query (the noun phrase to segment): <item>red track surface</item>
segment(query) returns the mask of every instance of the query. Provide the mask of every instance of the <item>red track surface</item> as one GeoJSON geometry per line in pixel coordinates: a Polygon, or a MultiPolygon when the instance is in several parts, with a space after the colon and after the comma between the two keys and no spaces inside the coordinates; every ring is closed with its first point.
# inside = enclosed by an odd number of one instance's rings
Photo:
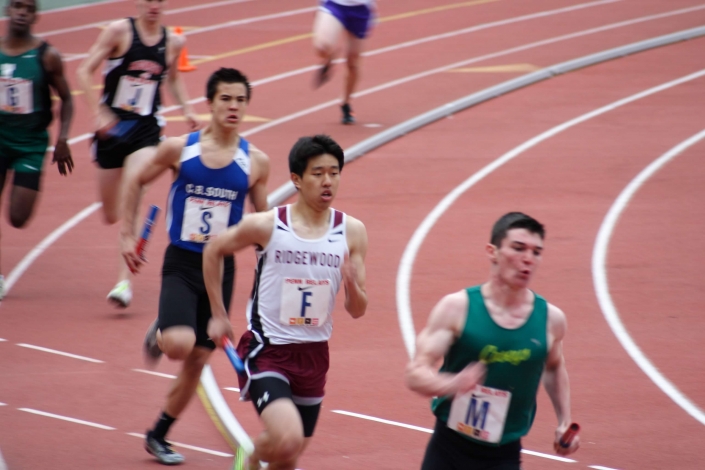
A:
{"type": "MultiPolygon", "coordinates": [[[[697,469],[703,465],[699,449],[705,430],[657,388],[632,362],[607,326],[595,299],[590,262],[597,229],[614,199],[639,171],[672,147],[702,129],[705,100],[701,78],[620,108],[569,130],[522,154],[464,194],[438,222],[422,246],[412,276],[412,307],[417,331],[424,323],[428,310],[445,293],[484,280],[487,268],[482,249],[492,222],[507,210],[523,210],[546,222],[548,231],[546,259],[534,287],[567,312],[570,324],[566,352],[572,384],[574,418],[583,425],[583,445],[573,465],[526,455],[526,470],[595,465],[624,469],[697,469]]],[[[366,318],[353,322],[338,308],[327,394],[316,438],[300,465],[304,469],[418,469],[429,434],[335,414],[329,410],[345,410],[429,428],[434,424],[426,402],[404,389],[402,378],[407,357],[398,329],[395,296],[396,273],[405,244],[429,211],[454,187],[505,152],[556,125],[617,100],[703,68],[701,39],[624,58],[557,78],[494,100],[411,134],[347,166],[336,206],[365,221],[369,232],[368,278],[370,305],[366,318]]],[[[115,277],[117,228],[103,226],[97,212],[57,241],[25,273],[0,308],[0,367],[0,422],[0,446],[10,469],[156,468],[137,439],[124,433],[143,432],[154,421],[169,385],[168,380],[131,371],[143,367],[140,352],[142,334],[156,313],[161,255],[166,243],[162,220],[150,250],[152,263],[138,279],[135,303],[124,313],[113,310],[103,300],[115,277]],[[17,408],[30,408],[111,426],[109,431],[20,412],[17,408]],[[102,360],[100,365],[19,347],[15,343],[27,343],[102,360]]],[[[653,363],[698,406],[705,407],[705,366],[693,359],[703,330],[697,269],[703,264],[701,206],[703,170],[698,159],[704,148],[702,142],[666,166],[639,191],[617,226],[607,262],[611,292],[628,330],[653,363]]],[[[693,1],[627,0],[467,34],[366,58],[361,90],[467,59],[574,32],[698,4],[693,1]]],[[[282,124],[250,138],[272,158],[271,190],[287,181],[286,154],[297,136],[327,131],[347,147],[387,127],[452,100],[516,76],[508,73],[439,73],[356,99],[355,108],[361,122],[381,124],[383,128],[337,126],[338,110],[332,107],[282,124]]],[[[43,198],[30,228],[19,232],[2,223],[2,264],[5,275],[48,233],[95,200],[96,184],[86,141],[72,146],[78,166],[70,179],[59,178],[48,166],[43,198]]],[[[502,0],[381,22],[367,46],[372,50],[435,34],[579,3],[554,0],[527,2],[502,0]]],[[[705,9],[579,37],[472,64],[478,66],[528,63],[541,67],[624,44],[700,25],[705,18],[705,9]]],[[[186,79],[192,97],[200,96],[206,76],[218,65],[238,66],[255,81],[315,63],[308,38],[203,64],[186,79]]],[[[214,55],[307,33],[313,20],[310,13],[191,36],[188,50],[195,55],[214,55]]],[[[276,119],[336,98],[340,90],[341,68],[331,84],[313,93],[310,72],[255,88],[250,115],[276,119]]],[[[239,4],[166,16],[169,25],[203,26],[312,6],[308,0],[255,0],[239,4]]],[[[174,441],[221,451],[229,451],[198,402],[191,405],[170,435],[174,441]]],[[[48,31],[130,15],[132,4],[125,2],[44,16],[38,31],[48,31]]],[[[555,418],[543,391],[537,421],[524,443],[527,449],[550,453],[555,418]]],[[[250,289],[253,255],[241,254],[232,322],[243,331],[245,299],[250,289]]],[[[48,37],[64,53],[84,53],[98,32],[96,28],[48,37]]],[[[433,0],[386,0],[380,4],[382,18],[440,5],[433,0]]],[[[236,393],[224,391],[238,419],[252,435],[260,428],[251,405],[237,402],[236,393]]],[[[228,459],[184,449],[188,468],[227,468],[228,459]]],[[[217,355],[213,365],[221,386],[237,386],[225,357],[217,355]]],[[[79,95],[73,136],[89,132],[92,125],[79,95]]],[[[165,204],[167,179],[152,187],[145,203],[165,204]]],[[[157,370],[174,374],[177,365],[164,362],[157,370]]],[[[183,124],[169,124],[168,135],[184,132],[183,124]]],[[[195,4],[172,0],[171,9],[195,4]]],[[[78,62],[67,63],[71,81],[78,62]]]]}

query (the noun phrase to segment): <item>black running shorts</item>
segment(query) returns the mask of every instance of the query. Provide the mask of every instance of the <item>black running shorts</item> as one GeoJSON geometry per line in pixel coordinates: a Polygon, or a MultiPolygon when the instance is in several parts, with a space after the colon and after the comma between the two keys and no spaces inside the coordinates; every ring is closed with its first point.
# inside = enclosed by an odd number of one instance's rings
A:
{"type": "Polygon", "coordinates": [[[113,129],[114,135],[104,139],[94,137],[93,148],[93,156],[99,167],[103,169],[123,168],[125,159],[134,152],[146,147],[157,146],[161,138],[161,128],[154,116],[147,116],[136,120],[120,120],[113,129]]]}
{"type": "MultiPolygon", "coordinates": [[[[187,326],[193,329],[196,334],[196,346],[202,347],[214,350],[217,345],[208,337],[207,330],[208,322],[211,317],[210,304],[204,282],[202,270],[202,254],[169,245],[166,250],[162,272],[162,283],[159,302],[159,311],[158,324],[161,331],[176,326],[187,326]]],[[[222,290],[226,311],[229,307],[233,291],[235,271],[234,258],[230,256],[225,258],[222,290]]]]}
{"type": "Polygon", "coordinates": [[[520,458],[521,444],[519,440],[499,446],[490,446],[473,442],[447,427],[446,423],[437,419],[434,431],[427,448],[421,470],[521,470],[521,463],[520,458]]]}

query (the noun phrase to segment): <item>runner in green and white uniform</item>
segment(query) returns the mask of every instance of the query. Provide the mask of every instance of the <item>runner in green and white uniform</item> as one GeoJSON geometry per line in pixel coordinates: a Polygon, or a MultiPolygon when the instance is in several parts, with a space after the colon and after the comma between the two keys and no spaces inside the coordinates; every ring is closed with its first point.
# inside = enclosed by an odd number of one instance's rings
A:
{"type": "MultiPolygon", "coordinates": [[[[59,174],[66,175],[72,171],[73,163],[67,141],[69,129],[73,114],[71,94],[63,72],[63,65],[59,52],[40,39],[32,35],[31,29],[37,18],[35,0],[11,0],[6,8],[8,23],[7,35],[0,40],[0,194],[4,185],[8,169],[14,171],[13,184],[10,196],[10,223],[19,229],[24,226],[32,214],[40,187],[43,162],[48,144],[48,127],[52,119],[51,86],[61,99],[61,124],[54,151],[53,162],[58,164],[59,174]]],[[[0,300],[5,296],[4,280],[0,274],[0,300]]]]}
{"type": "MultiPolygon", "coordinates": [[[[490,280],[485,284],[471,287],[444,297],[433,309],[426,328],[418,335],[416,355],[407,368],[407,384],[411,389],[433,398],[432,409],[437,418],[435,429],[425,455],[422,470],[520,470],[521,438],[529,432],[536,413],[536,396],[541,379],[553,403],[558,419],[554,445],[571,423],[569,382],[562,351],[562,341],[567,327],[564,313],[528,288],[528,283],[540,263],[543,249],[544,227],[537,221],[523,213],[508,213],[496,222],[487,250],[491,263],[490,280]],[[439,372],[433,367],[441,358],[444,362],[439,372]]],[[[566,455],[577,450],[580,442],[576,439],[569,448],[554,447],[559,454],[566,455]]]]}

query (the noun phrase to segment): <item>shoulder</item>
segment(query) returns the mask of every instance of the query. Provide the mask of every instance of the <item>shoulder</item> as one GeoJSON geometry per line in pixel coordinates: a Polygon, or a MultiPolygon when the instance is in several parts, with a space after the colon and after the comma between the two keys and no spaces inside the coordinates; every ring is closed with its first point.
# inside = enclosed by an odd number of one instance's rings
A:
{"type": "Polygon", "coordinates": [[[346,214],[346,229],[349,245],[352,244],[357,248],[366,249],[368,241],[366,228],[362,221],[346,214]]]}
{"type": "Polygon", "coordinates": [[[264,235],[271,233],[274,227],[274,213],[276,209],[272,209],[264,212],[258,212],[246,214],[238,225],[241,225],[249,230],[251,230],[264,235]]]}
{"type": "Polygon", "coordinates": [[[159,148],[170,155],[176,154],[180,154],[187,142],[188,134],[176,137],[169,137],[164,140],[159,144],[159,148]]]}
{"type": "Polygon", "coordinates": [[[172,47],[178,48],[182,48],[185,43],[186,43],[186,39],[184,35],[180,34],[176,34],[168,27],[164,27],[166,28],[167,40],[168,44],[172,47]]]}
{"type": "Polygon", "coordinates": [[[258,163],[265,164],[269,164],[269,159],[268,155],[252,144],[251,142],[247,141],[248,143],[249,155],[252,160],[258,163]]]}
{"type": "Polygon", "coordinates": [[[124,18],[109,23],[107,27],[105,28],[104,33],[107,36],[118,38],[124,35],[132,32],[132,28],[129,18],[124,18]]]}
{"type": "Polygon", "coordinates": [[[565,335],[567,328],[567,321],[565,313],[555,305],[548,303],[547,308],[547,316],[548,328],[554,338],[558,340],[562,339],[565,335]]]}
{"type": "Polygon", "coordinates": [[[42,59],[45,69],[50,72],[57,70],[61,66],[62,62],[62,58],[60,52],[54,47],[47,43],[45,43],[46,45],[42,59]]]}
{"type": "Polygon", "coordinates": [[[465,320],[468,307],[468,297],[464,289],[444,296],[436,305],[433,310],[429,319],[429,327],[432,329],[448,329],[453,330],[458,336],[465,325],[465,320]]]}

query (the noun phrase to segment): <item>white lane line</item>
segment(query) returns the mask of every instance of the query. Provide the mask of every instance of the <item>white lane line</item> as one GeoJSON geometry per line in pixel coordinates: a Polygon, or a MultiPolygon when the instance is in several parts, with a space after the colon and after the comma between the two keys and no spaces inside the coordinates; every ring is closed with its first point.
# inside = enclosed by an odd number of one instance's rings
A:
{"type": "Polygon", "coordinates": [[[40,351],[53,354],[72,358],[89,362],[96,363],[104,363],[104,361],[99,360],[82,356],[60,351],[42,347],[23,343],[19,343],[17,346],[40,351]]]}
{"type": "Polygon", "coordinates": [[[598,233],[593,251],[592,264],[593,280],[599,304],[608,324],[623,347],[634,361],[641,369],[662,391],[691,416],[705,426],[705,413],[694,404],[651,363],[628,333],[622,322],[610,295],[607,277],[607,255],[610,239],[621,214],[627,206],[632,197],[647,180],[671,160],[693,145],[705,138],[705,130],[679,144],[654,161],[637,175],[626,187],[615,201],[605,217],[598,233]]]}
{"type": "Polygon", "coordinates": [[[164,378],[172,379],[176,379],[178,377],[177,376],[169,374],[152,371],[141,369],[132,369],[133,371],[141,373],[147,374],[164,378]]]}
{"type": "Polygon", "coordinates": [[[597,470],[619,470],[613,468],[601,466],[594,465],[588,467],[597,470]]]}
{"type": "Polygon", "coordinates": [[[184,32],[184,35],[188,36],[236,26],[274,19],[283,18],[316,11],[319,7],[308,7],[306,8],[292,10],[261,16],[230,21],[205,27],[199,27],[195,29],[184,32]]]}
{"type": "MultiPolygon", "coordinates": [[[[595,2],[590,2],[582,4],[515,17],[500,21],[482,24],[445,33],[426,37],[393,45],[370,51],[366,51],[361,54],[363,57],[367,57],[394,51],[434,41],[451,38],[457,36],[495,27],[507,25],[533,19],[545,17],[615,2],[623,0],[602,0],[595,2]]],[[[306,73],[312,72],[319,69],[321,65],[311,65],[258,80],[252,81],[251,86],[256,87],[306,73]]],[[[178,106],[170,106],[162,110],[162,113],[167,113],[181,108],[178,106]]],[[[205,97],[199,97],[188,102],[191,104],[195,104],[205,101],[205,97]]],[[[332,62],[338,64],[343,63],[344,59],[337,59],[332,62]]]]}
{"type": "MultiPolygon", "coordinates": [[[[409,429],[431,434],[433,433],[433,429],[426,428],[388,420],[367,415],[339,410],[331,410],[335,413],[358,418],[395,426],[409,429]]],[[[574,463],[578,461],[548,454],[522,449],[522,453],[543,458],[555,460],[570,463],[574,463]]]]}
{"type": "MultiPolygon", "coordinates": [[[[42,32],[34,33],[41,37],[47,37],[74,32],[85,30],[102,26],[117,20],[120,18],[114,18],[75,26],[42,32]]],[[[169,15],[191,11],[205,9],[230,4],[249,2],[254,0],[228,0],[219,2],[198,5],[190,7],[186,7],[178,9],[164,11],[163,15],[169,15]]]]}
{"type": "MultiPolygon", "coordinates": [[[[516,53],[541,46],[548,45],[609,30],[675,15],[688,13],[693,11],[705,9],[705,4],[696,7],[683,9],[656,15],[651,15],[634,19],[610,24],[531,43],[469,59],[411,75],[398,79],[364,90],[354,93],[351,97],[358,98],[401,85],[455,68],[461,67],[482,61],[516,53]]],[[[341,100],[335,99],[274,120],[241,133],[241,135],[246,137],[279,125],[339,104],[341,100]]]]}
{"type": "Polygon", "coordinates": [[[18,408],[18,410],[38,415],[52,418],[97,428],[107,430],[115,430],[115,428],[108,426],[78,419],[73,418],[55,414],[32,409],[26,408],[18,408]]]}
{"type": "MultiPolygon", "coordinates": [[[[200,447],[190,445],[176,442],[169,440],[170,443],[177,447],[188,449],[212,455],[223,457],[233,457],[233,454],[217,451],[200,447]]],[[[144,439],[146,435],[137,433],[125,433],[128,435],[139,438],[144,439]]]]}
{"type": "MultiPolygon", "coordinates": [[[[53,231],[46,237],[13,268],[6,280],[6,291],[10,290],[22,275],[35,260],[38,257],[51,245],[65,233],[101,207],[101,203],[93,203],[78,213],[59,227],[53,231]]],[[[71,143],[75,143],[76,139],[72,139],[71,143]]]]}
{"type": "Polygon", "coordinates": [[[0,403],[0,406],[6,406],[8,405],[4,403],[0,403]]]}
{"type": "Polygon", "coordinates": [[[4,460],[1,451],[0,453],[0,470],[7,470],[7,466],[4,460]]]}
{"type": "Polygon", "coordinates": [[[235,387],[224,387],[224,390],[235,392],[240,392],[240,389],[235,387]]]}
{"type": "Polygon", "coordinates": [[[394,421],[374,417],[357,413],[340,410],[332,410],[333,413],[354,417],[367,420],[395,426],[409,429],[427,433],[431,434],[433,433],[433,429],[426,428],[394,421]]]}
{"type": "Polygon", "coordinates": [[[0,338],[0,342],[5,342],[8,340],[0,338]]]}
{"type": "Polygon", "coordinates": [[[410,296],[410,285],[414,262],[420,248],[429,232],[440,218],[460,196],[491,173],[529,149],[565,130],[630,103],[676,86],[699,78],[705,75],[705,69],[700,71],[660,85],[622,99],[580,116],[557,126],[527,141],[498,158],[474,174],[443,198],[426,217],[413,234],[401,258],[398,271],[396,284],[398,317],[403,338],[409,356],[413,358],[415,350],[415,332],[410,296]]]}

